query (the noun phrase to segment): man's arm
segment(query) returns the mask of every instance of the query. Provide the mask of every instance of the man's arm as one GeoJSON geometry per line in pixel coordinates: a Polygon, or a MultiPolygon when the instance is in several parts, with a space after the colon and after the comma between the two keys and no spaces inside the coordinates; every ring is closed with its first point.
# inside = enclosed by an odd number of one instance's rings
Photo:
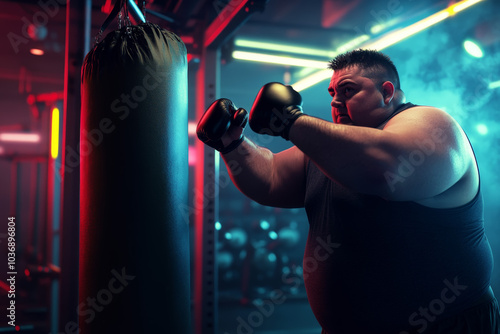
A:
{"type": "Polygon", "coordinates": [[[214,101],[206,111],[198,123],[196,132],[199,139],[220,152],[223,158],[234,184],[246,195],[252,199],[264,205],[283,207],[300,207],[304,206],[305,184],[305,176],[306,156],[295,147],[276,154],[262,147],[257,146],[243,136],[243,131],[247,123],[248,114],[244,108],[237,109],[231,100],[223,98],[214,101]]]}
{"type": "Polygon", "coordinates": [[[442,193],[458,182],[470,168],[474,161],[473,155],[464,134],[454,120],[447,114],[439,109],[427,107],[415,107],[403,112],[391,119],[383,130],[371,128],[336,124],[308,116],[303,116],[296,120],[290,131],[290,140],[324,172],[327,176],[350,189],[363,193],[377,195],[390,200],[413,201],[430,198],[442,193]]]}
{"type": "Polygon", "coordinates": [[[263,205],[288,208],[295,207],[303,207],[305,194],[306,157],[300,150],[294,147],[278,153],[274,154],[269,150],[258,146],[249,140],[245,138],[238,148],[226,154],[222,154],[223,159],[234,183],[240,191],[253,200],[263,205]]]}

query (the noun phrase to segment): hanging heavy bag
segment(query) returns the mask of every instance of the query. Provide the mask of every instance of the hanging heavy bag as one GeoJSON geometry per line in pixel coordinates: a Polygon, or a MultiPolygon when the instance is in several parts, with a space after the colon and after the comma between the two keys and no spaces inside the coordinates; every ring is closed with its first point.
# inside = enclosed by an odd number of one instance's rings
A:
{"type": "Polygon", "coordinates": [[[185,46],[178,36],[153,24],[146,23],[135,26],[127,26],[110,33],[87,54],[82,68],[80,216],[79,328],[82,334],[115,333],[190,333],[189,231],[181,210],[187,203],[188,166],[187,111],[187,66],[185,46]]]}

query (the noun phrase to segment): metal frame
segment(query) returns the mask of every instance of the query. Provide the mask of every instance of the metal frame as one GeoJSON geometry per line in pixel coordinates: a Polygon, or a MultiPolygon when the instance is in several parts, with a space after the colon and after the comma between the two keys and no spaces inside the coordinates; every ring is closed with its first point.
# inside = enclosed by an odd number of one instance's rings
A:
{"type": "MultiPolygon", "coordinates": [[[[195,194],[199,197],[195,204],[195,236],[194,301],[194,329],[196,334],[217,334],[218,306],[217,290],[218,278],[216,255],[217,231],[214,224],[218,221],[219,202],[218,197],[219,155],[211,148],[198,141],[196,146],[198,163],[195,168],[195,194]]],[[[262,10],[267,0],[256,1],[242,0],[235,5],[231,1],[220,11],[218,16],[206,27],[198,44],[202,45],[200,66],[197,75],[197,87],[196,94],[199,98],[196,107],[196,117],[198,121],[208,106],[219,97],[220,71],[221,56],[220,48],[248,19],[255,10],[262,10]]]]}

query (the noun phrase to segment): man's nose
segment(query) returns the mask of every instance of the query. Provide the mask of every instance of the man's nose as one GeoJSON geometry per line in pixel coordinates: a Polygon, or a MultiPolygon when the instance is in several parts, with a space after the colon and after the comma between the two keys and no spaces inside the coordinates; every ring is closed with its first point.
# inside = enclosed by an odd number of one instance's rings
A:
{"type": "Polygon", "coordinates": [[[345,104],[341,101],[335,98],[333,98],[331,102],[331,106],[334,108],[342,108],[344,105],[345,104]]]}

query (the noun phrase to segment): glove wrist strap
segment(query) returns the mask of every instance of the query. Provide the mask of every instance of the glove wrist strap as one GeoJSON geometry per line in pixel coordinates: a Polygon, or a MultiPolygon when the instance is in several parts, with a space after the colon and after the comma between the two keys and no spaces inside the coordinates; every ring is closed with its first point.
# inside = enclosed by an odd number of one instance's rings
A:
{"type": "Polygon", "coordinates": [[[222,154],[226,154],[234,150],[242,143],[244,139],[244,135],[240,135],[242,136],[237,140],[234,141],[226,147],[220,150],[221,155],[222,154]]]}
{"type": "Polygon", "coordinates": [[[289,139],[289,135],[290,129],[296,120],[300,117],[304,115],[304,114],[300,112],[296,112],[298,113],[293,114],[293,116],[287,119],[287,121],[285,125],[285,127],[281,135],[284,139],[288,141],[289,139]]]}

